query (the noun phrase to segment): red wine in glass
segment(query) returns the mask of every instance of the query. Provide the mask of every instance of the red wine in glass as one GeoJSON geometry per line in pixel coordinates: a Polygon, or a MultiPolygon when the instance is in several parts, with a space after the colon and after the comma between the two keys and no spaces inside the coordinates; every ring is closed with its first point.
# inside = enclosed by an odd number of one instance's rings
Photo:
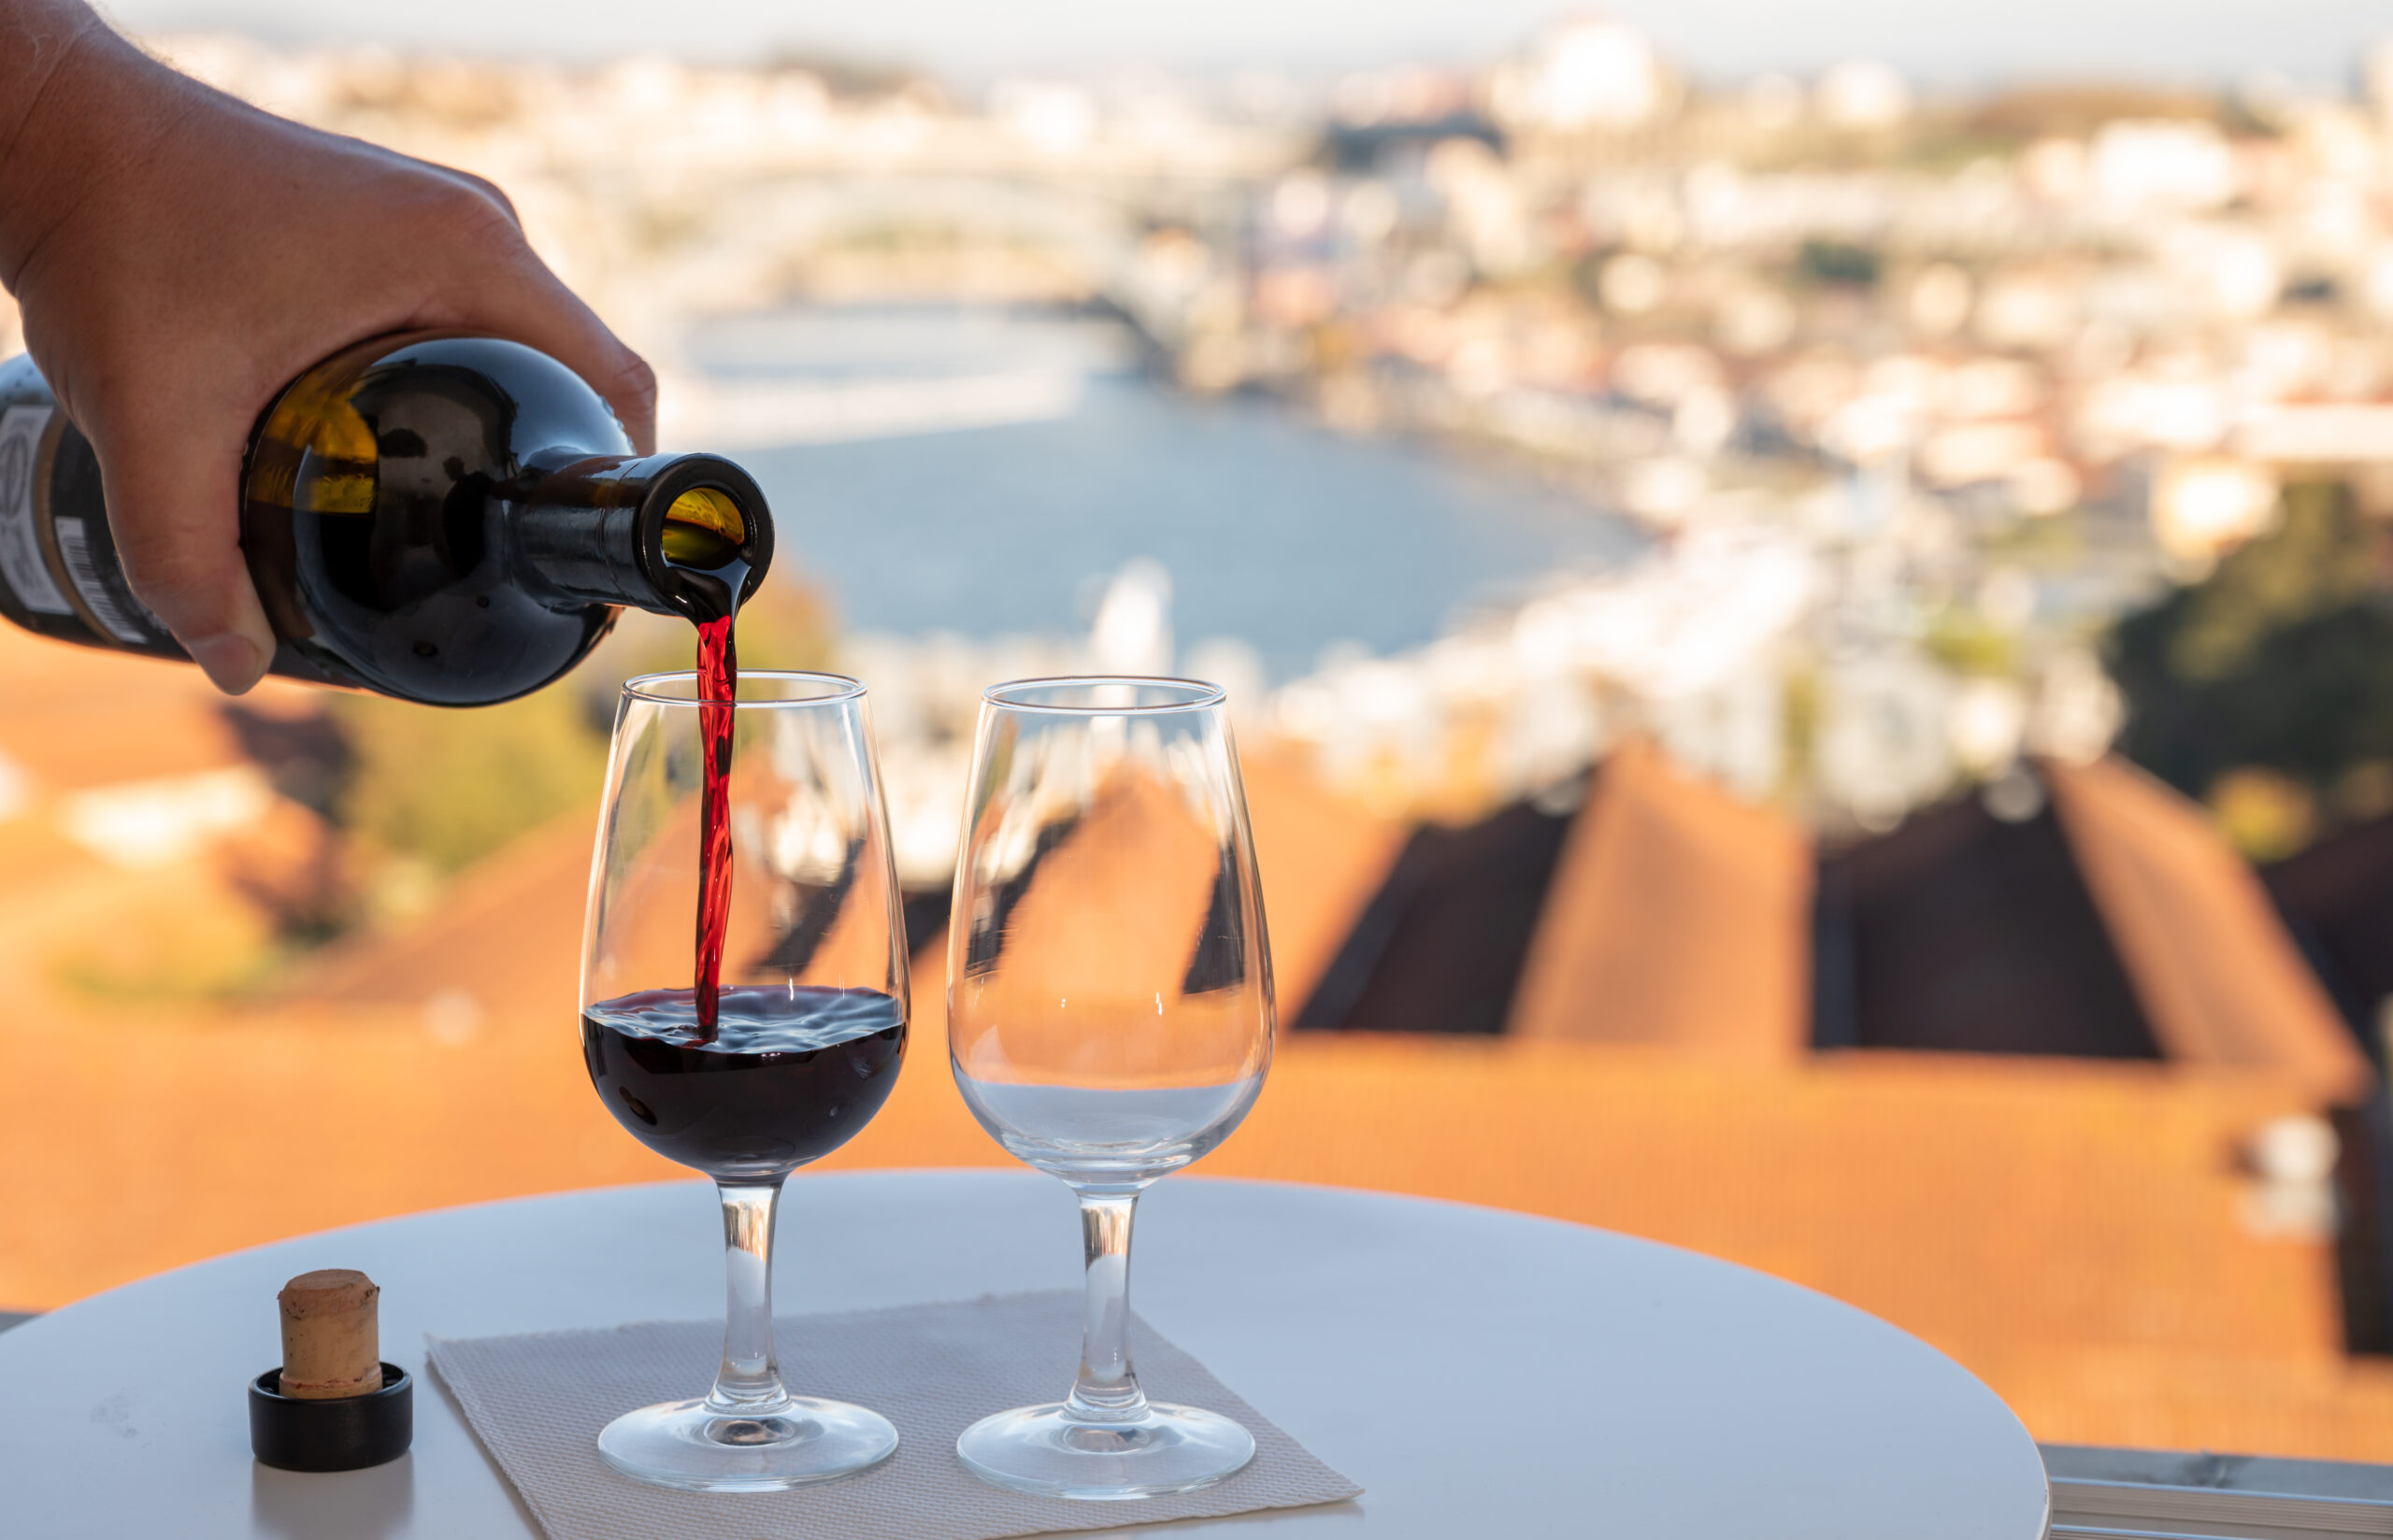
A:
{"type": "Polygon", "coordinates": [[[617,1120],[649,1148],[724,1182],[771,1182],[842,1146],[878,1112],[896,1079],[907,1042],[906,1016],[896,999],[878,990],[738,985],[721,991],[714,1030],[701,1034],[694,991],[646,991],[594,1005],[582,1016],[583,1050],[590,1077],[617,1120]]]}

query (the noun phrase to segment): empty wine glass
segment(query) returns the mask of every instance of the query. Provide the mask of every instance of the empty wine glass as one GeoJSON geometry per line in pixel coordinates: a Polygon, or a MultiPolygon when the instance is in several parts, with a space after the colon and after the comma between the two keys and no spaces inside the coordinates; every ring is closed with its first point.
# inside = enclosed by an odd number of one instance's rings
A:
{"type": "Polygon", "coordinates": [[[907,952],[863,686],[836,676],[746,671],[732,701],[704,700],[690,672],[631,679],[619,704],[587,918],[581,987],[582,1043],[591,1079],[617,1121],[650,1148],[712,1176],[720,1187],[727,1270],[726,1333],[720,1369],[709,1395],[627,1411],[600,1433],[599,1452],[616,1471],[652,1484],[698,1490],[773,1490],[829,1478],[875,1464],[896,1451],[898,1434],[884,1418],[858,1406],[790,1393],[779,1376],[771,1328],[771,1252],[779,1195],[790,1173],[842,1146],[879,1111],[901,1068],[909,1013],[907,952]],[[729,883],[701,884],[702,834],[728,827],[729,883]],[[728,726],[731,749],[722,800],[709,797],[707,744],[728,726]],[[719,993],[700,989],[708,951],[720,947],[719,993]]]}
{"type": "Polygon", "coordinates": [[[1222,692],[1212,685],[1174,679],[1084,677],[1019,681],[986,691],[980,717],[949,946],[951,1057],[956,1081],[976,1119],[1016,1158],[1063,1179],[1079,1196],[1084,1242],[1086,1308],[1080,1373],[1064,1401],[998,1413],[967,1429],[956,1444],[962,1462],[983,1480],[1016,1490],[1079,1499],[1135,1498],[1203,1487],[1239,1471],[1254,1457],[1254,1438],[1236,1421],[1210,1411],[1147,1401],[1134,1372],[1126,1335],[1130,1231],[1138,1196],[1157,1178],[1199,1159],[1235,1130],[1257,1096],[1271,1056],[1275,1020],[1268,944],[1242,787],[1222,692]]]}

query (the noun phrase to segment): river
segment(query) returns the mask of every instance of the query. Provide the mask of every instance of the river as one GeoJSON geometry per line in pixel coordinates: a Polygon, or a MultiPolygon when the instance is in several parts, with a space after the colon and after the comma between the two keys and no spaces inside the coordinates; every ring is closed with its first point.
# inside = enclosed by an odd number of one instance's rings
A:
{"type": "Polygon", "coordinates": [[[1348,642],[1383,653],[1428,642],[1457,611],[1519,592],[1556,571],[1614,565],[1642,544],[1631,527],[1525,475],[1419,443],[1339,435],[1267,399],[1195,399],[1144,377],[1128,334],[1111,322],[970,307],[801,307],[711,322],[691,333],[685,376],[667,381],[668,442],[734,452],[757,477],[772,502],[786,562],[828,594],[842,627],[869,632],[1068,635],[1082,630],[1105,578],[1137,557],[1160,561],[1173,578],[1175,631],[1183,644],[1229,635],[1253,645],[1275,679],[1305,673],[1325,649],[1348,642]]]}

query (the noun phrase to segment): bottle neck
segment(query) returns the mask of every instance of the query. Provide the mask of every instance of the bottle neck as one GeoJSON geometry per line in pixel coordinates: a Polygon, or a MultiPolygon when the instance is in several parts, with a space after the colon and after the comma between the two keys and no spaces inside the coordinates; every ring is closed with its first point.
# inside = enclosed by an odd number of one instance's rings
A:
{"type": "Polygon", "coordinates": [[[516,572],[523,586],[559,606],[603,604],[640,608],[702,622],[728,614],[761,583],[773,553],[772,524],[762,492],[744,471],[726,460],[702,453],[637,457],[597,456],[574,460],[545,471],[520,503],[512,526],[516,572]]]}

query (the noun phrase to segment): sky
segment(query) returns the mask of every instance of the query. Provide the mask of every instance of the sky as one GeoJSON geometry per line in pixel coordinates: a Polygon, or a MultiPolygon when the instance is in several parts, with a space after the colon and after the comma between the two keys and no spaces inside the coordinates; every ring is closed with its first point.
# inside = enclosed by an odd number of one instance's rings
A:
{"type": "MultiPolygon", "coordinates": [[[[1572,6],[1556,0],[874,0],[867,6],[801,5],[795,0],[409,0],[398,5],[362,5],[351,0],[116,0],[103,8],[134,31],[223,26],[289,40],[333,38],[476,52],[580,56],[652,49],[729,60],[797,48],[906,63],[963,81],[1009,73],[1090,73],[1136,64],[1203,72],[1259,64],[1311,72],[1407,60],[1472,60],[1504,51],[1572,6]]],[[[1701,74],[1728,77],[1770,69],[1806,70],[1858,54],[1882,58],[1927,81],[1966,86],[2028,75],[2231,81],[2267,71],[2321,84],[2348,78],[2364,42],[2393,34],[2393,5],[2385,0],[1611,0],[1604,11],[1646,28],[1671,55],[1701,74]]]]}

